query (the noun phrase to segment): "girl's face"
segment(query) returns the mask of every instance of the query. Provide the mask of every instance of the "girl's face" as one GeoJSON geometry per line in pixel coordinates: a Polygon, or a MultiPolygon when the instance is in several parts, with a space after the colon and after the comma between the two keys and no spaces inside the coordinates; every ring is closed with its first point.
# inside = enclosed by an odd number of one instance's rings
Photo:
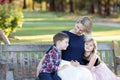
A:
{"type": "Polygon", "coordinates": [[[85,51],[88,52],[92,52],[94,48],[94,46],[93,41],[89,41],[91,42],[85,42],[85,51]]]}
{"type": "Polygon", "coordinates": [[[74,27],[75,34],[80,35],[84,33],[85,31],[85,27],[80,23],[76,23],[75,28],[74,27]]]}

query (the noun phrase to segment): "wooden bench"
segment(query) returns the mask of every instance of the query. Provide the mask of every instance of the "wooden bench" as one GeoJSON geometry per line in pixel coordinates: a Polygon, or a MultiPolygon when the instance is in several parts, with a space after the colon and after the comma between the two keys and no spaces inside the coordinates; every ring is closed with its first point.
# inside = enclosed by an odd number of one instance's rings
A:
{"type": "MultiPolygon", "coordinates": [[[[2,75],[0,73],[0,78],[5,75],[6,77],[3,78],[3,80],[35,80],[36,78],[36,68],[38,64],[38,63],[42,56],[43,56],[50,46],[52,44],[30,44],[28,45],[24,44],[18,45],[20,44],[14,44],[10,45],[0,45],[0,64],[4,67],[2,68],[1,68],[3,72],[2,75]],[[5,78],[7,79],[4,79],[5,78]]],[[[98,43],[98,49],[100,53],[100,55],[103,61],[105,61],[105,62],[111,70],[117,74],[117,67],[120,63],[119,62],[120,58],[118,56],[118,52],[119,54],[118,49],[119,51],[118,43],[114,41],[110,43],[98,43]]],[[[1,78],[0,80],[2,80],[1,78]]]]}

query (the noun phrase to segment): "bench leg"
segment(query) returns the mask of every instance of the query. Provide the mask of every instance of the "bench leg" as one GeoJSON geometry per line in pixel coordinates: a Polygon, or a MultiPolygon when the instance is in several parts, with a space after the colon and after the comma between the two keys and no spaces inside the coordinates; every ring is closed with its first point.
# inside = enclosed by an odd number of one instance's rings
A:
{"type": "Polygon", "coordinates": [[[5,65],[4,64],[0,64],[0,80],[5,80],[6,72],[5,65]]]}
{"type": "Polygon", "coordinates": [[[7,71],[6,74],[6,80],[14,80],[13,73],[13,71],[7,71]]]}
{"type": "Polygon", "coordinates": [[[0,80],[3,80],[3,75],[1,69],[0,72],[0,80]]]}

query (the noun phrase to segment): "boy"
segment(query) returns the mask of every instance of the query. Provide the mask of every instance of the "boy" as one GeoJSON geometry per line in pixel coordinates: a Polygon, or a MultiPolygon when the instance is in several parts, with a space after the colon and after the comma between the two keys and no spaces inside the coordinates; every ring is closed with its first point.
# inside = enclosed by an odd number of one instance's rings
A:
{"type": "Polygon", "coordinates": [[[68,46],[69,39],[68,35],[62,32],[58,32],[60,33],[55,34],[53,38],[53,43],[55,44],[51,46],[50,49],[49,49],[41,60],[37,68],[37,76],[38,76],[40,80],[61,80],[61,78],[57,75],[58,67],[60,63],[61,59],[61,50],[66,50],[66,49],[68,46]]]}

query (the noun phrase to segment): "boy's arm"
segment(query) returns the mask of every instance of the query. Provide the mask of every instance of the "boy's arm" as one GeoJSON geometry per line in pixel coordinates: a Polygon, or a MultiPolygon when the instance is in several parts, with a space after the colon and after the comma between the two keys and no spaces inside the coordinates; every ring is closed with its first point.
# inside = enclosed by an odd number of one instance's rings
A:
{"type": "Polygon", "coordinates": [[[45,58],[46,54],[45,54],[40,61],[37,67],[37,75],[36,76],[40,75],[39,74],[39,72],[42,66],[42,63],[45,58]]]}

